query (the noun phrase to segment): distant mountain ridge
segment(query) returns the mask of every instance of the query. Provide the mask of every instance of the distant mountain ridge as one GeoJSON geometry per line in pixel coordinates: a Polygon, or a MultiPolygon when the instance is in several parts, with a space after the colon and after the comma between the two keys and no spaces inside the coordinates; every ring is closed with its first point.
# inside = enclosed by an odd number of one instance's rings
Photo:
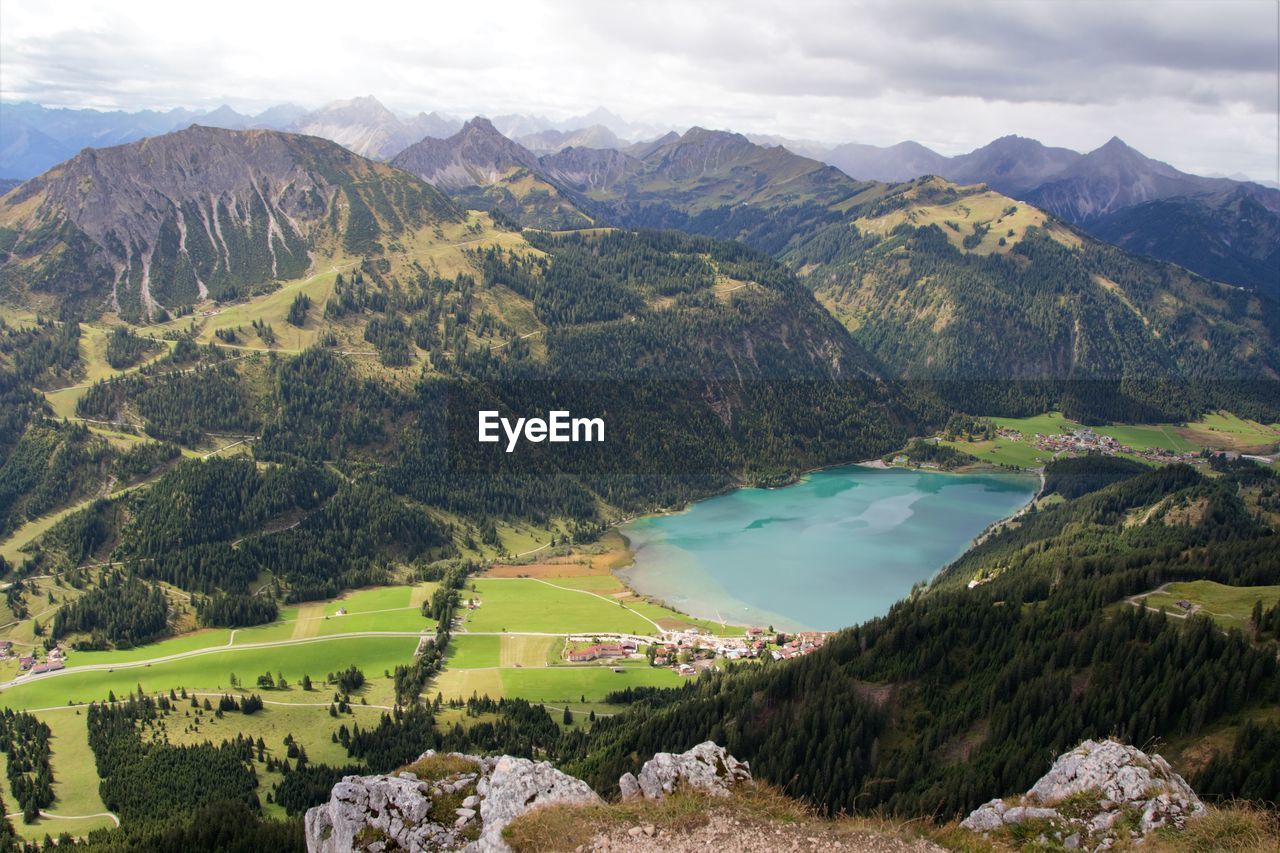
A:
{"type": "Polygon", "coordinates": [[[818,156],[859,179],[900,181],[931,173],[962,185],[983,183],[1012,198],[1023,199],[1122,248],[1178,263],[1199,274],[1280,296],[1280,272],[1275,235],[1280,234],[1280,191],[1251,181],[1195,176],[1143,155],[1116,137],[1088,154],[1046,146],[1036,140],[1007,135],[969,153],[948,158],[912,141],[886,147],[850,144],[835,147],[818,156]]]}
{"type": "Polygon", "coordinates": [[[379,159],[389,159],[424,137],[446,136],[456,131],[459,125],[455,120],[432,113],[422,113],[409,118],[401,118],[370,95],[345,101],[334,102],[316,111],[304,114],[282,129],[329,139],[363,156],[379,159]]]}
{"type": "MultiPolygon", "coordinates": [[[[787,159],[778,152],[794,151],[832,166],[859,181],[899,182],[932,173],[962,185],[983,183],[1014,199],[1022,199],[1123,248],[1178,263],[1199,274],[1280,297],[1274,234],[1280,233],[1280,190],[1237,179],[1190,175],[1139,153],[1116,138],[1087,155],[1016,136],[1006,136],[965,154],[947,157],[911,140],[887,147],[851,143],[825,149],[818,143],[781,137],[728,135],[757,150],[739,148],[741,173],[763,182],[755,200],[785,196],[772,173],[787,159]],[[775,152],[773,166],[760,166],[768,150],[775,152]]],[[[453,159],[450,176],[417,162],[411,170],[459,197],[468,193],[467,204],[500,211],[538,227],[571,227],[606,217],[622,223],[684,227],[685,216],[704,215],[711,181],[701,180],[698,187],[658,189],[651,176],[661,174],[686,182],[678,164],[650,161],[649,156],[683,138],[680,156],[690,155],[687,136],[673,133],[634,143],[649,127],[628,122],[605,109],[598,110],[559,122],[539,116],[502,115],[489,122],[495,134],[507,139],[506,170],[518,162],[533,178],[533,184],[509,181],[496,191],[497,173],[478,181],[467,177],[493,172],[479,151],[447,154],[442,146],[426,144],[411,158],[453,159]]],[[[309,111],[287,103],[247,117],[226,106],[204,113],[183,110],[103,113],[89,110],[51,110],[31,104],[0,104],[0,177],[27,177],[69,157],[85,146],[99,147],[171,131],[193,122],[235,129],[267,127],[320,136],[374,159],[389,160],[420,142],[450,138],[463,127],[456,119],[436,113],[399,116],[368,95],[309,111]]],[[[845,182],[828,172],[826,197],[847,190],[845,182]]],[[[719,200],[722,207],[733,197],[746,202],[749,196],[726,184],[719,200]]],[[[716,236],[741,237],[751,229],[723,226],[716,236]]],[[[789,196],[789,204],[810,194],[812,187],[789,196]]],[[[693,230],[709,233],[706,221],[693,230]]],[[[503,145],[491,138],[489,149],[503,145]]]]}
{"type": "Polygon", "coordinates": [[[536,155],[500,133],[488,118],[476,117],[467,122],[456,134],[444,139],[428,137],[408,147],[393,158],[391,164],[448,193],[463,206],[499,212],[521,224],[554,229],[582,227],[592,224],[592,218],[563,193],[544,171],[536,155]]]}

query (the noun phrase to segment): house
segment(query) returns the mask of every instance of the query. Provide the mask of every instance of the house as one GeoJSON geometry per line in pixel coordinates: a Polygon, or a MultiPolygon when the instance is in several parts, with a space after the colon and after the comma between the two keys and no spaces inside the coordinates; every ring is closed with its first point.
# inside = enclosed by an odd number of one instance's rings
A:
{"type": "Polygon", "coordinates": [[[752,626],[747,629],[748,636],[753,637],[761,637],[764,633],[764,628],[757,626],[752,626]]]}
{"type": "Polygon", "coordinates": [[[616,657],[622,657],[629,654],[622,644],[605,644],[601,643],[580,649],[569,650],[568,659],[572,662],[581,662],[593,660],[597,658],[616,657]]]}
{"type": "Polygon", "coordinates": [[[656,655],[653,660],[653,666],[665,666],[668,662],[668,657],[660,655],[656,655]]]}
{"type": "Polygon", "coordinates": [[[696,670],[691,664],[680,664],[677,670],[678,674],[682,676],[691,676],[695,674],[696,670]]]}
{"type": "Polygon", "coordinates": [[[35,664],[35,659],[34,655],[29,655],[20,657],[19,662],[19,669],[23,671],[31,669],[35,664]]]}

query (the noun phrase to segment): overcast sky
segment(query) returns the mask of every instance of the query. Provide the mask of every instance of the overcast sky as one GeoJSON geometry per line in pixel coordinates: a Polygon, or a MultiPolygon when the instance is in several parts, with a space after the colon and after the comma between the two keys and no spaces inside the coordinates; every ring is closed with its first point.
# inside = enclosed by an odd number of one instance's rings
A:
{"type": "Polygon", "coordinates": [[[818,0],[677,2],[669,0],[520,0],[516,2],[277,2],[226,0],[211,4],[5,0],[0,7],[0,98],[74,107],[123,108],[215,107],[225,102],[241,111],[255,111],[285,100],[313,108],[331,100],[370,93],[399,111],[437,110],[455,115],[529,113],[562,119],[602,105],[631,120],[683,129],[691,124],[828,141],[887,144],[911,138],[947,154],[961,153],[1011,132],[1086,151],[1117,135],[1149,155],[1197,173],[1240,173],[1280,181],[1280,3],[1264,0],[903,2],[818,0]]]}

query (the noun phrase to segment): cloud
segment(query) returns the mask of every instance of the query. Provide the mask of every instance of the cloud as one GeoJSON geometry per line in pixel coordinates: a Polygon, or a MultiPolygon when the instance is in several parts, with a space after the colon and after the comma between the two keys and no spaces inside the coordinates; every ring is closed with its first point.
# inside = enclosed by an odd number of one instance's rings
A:
{"type": "Polygon", "coordinates": [[[1277,169],[1278,25],[1276,4],[1254,0],[1134,2],[862,0],[794,0],[788,3],[656,0],[557,0],[461,4],[224,2],[197,15],[184,5],[153,2],[119,4],[66,0],[55,4],[9,2],[0,7],[0,98],[67,106],[137,108],[213,107],[225,102],[248,112],[287,100],[310,106],[370,92],[394,108],[472,114],[527,113],[563,118],[603,105],[629,118],[678,127],[697,124],[826,140],[889,143],[910,137],[955,154],[1010,131],[1037,135],[1048,143],[1089,149],[1116,133],[1150,154],[1184,168],[1274,176],[1277,169]]]}

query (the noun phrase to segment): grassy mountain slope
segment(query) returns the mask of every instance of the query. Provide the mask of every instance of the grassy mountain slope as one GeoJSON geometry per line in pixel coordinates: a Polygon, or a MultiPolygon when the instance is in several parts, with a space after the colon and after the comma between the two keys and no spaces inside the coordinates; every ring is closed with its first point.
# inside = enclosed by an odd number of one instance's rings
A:
{"type": "Polygon", "coordinates": [[[369,161],[323,139],[263,131],[231,131],[197,127],[112,148],[86,151],[6,195],[0,203],[0,236],[6,300],[20,300],[25,292],[43,295],[76,311],[94,313],[105,308],[131,319],[153,317],[210,296],[221,300],[243,294],[266,281],[299,277],[311,266],[314,255],[379,253],[388,239],[423,226],[460,218],[459,211],[434,189],[393,168],[369,161]]]}
{"type": "Polygon", "coordinates": [[[1173,265],[1131,257],[1057,222],[1040,211],[980,187],[956,187],[937,179],[922,179],[899,187],[851,223],[832,226],[801,239],[784,257],[814,287],[821,301],[887,366],[909,377],[960,379],[1273,379],[1280,375],[1280,317],[1270,300],[1200,278],[1173,265]]]}

